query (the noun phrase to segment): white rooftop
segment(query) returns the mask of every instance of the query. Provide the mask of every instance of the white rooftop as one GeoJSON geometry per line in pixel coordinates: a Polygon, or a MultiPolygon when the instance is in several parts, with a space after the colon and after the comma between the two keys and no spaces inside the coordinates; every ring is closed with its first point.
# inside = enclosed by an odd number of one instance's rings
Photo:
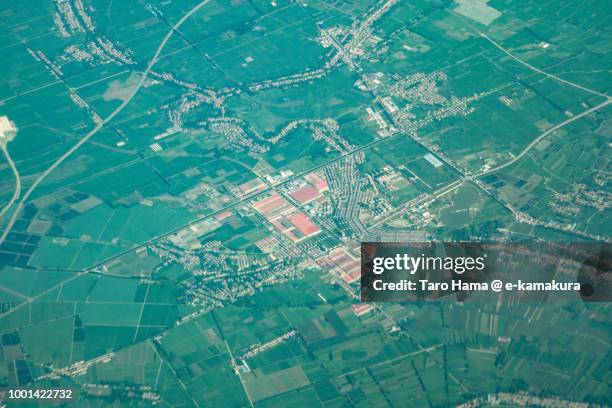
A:
{"type": "Polygon", "coordinates": [[[12,140],[16,133],[17,129],[14,123],[6,116],[0,116],[0,140],[12,140]]]}

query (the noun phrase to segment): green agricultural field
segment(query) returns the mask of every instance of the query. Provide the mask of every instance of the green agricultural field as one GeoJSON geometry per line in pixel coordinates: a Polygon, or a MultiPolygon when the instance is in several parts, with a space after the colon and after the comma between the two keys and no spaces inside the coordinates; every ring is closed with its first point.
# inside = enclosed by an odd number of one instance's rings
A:
{"type": "MultiPolygon", "coordinates": [[[[171,0],[167,1],[35,0],[0,4],[0,281],[0,406],[39,406],[46,400],[10,398],[16,390],[71,389],[72,400],[53,399],[52,405],[83,407],[361,407],[612,406],[609,293],[596,283],[606,278],[611,234],[612,59],[611,4],[604,1],[404,0],[171,0]],[[552,291],[541,297],[465,290],[432,302],[361,302],[361,242],[443,241],[574,244],[597,246],[597,258],[567,251],[576,259],[555,263],[554,278],[568,284],[592,278],[579,291],[552,291]]],[[[527,278],[536,260],[526,256],[515,262],[527,278]]]]}

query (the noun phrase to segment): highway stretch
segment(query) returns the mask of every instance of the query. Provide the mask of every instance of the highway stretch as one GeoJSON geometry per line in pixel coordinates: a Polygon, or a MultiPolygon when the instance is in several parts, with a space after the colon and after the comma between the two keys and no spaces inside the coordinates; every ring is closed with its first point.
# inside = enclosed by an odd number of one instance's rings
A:
{"type": "Polygon", "coordinates": [[[204,0],[198,4],[185,14],[178,22],[173,25],[159,45],[153,57],[150,61],[145,70],[140,74],[140,78],[138,82],[131,91],[128,97],[112,112],[59,158],[46,170],[38,176],[19,201],[0,238],[0,245],[2,244],[11,230],[24,207],[29,197],[41,182],[45,180],[54,170],[99,131],[128,105],[133,98],[140,90],[148,76],[151,70],[158,60],[160,54],[166,44],[172,36],[184,22],[202,7],[211,0],[204,0]]]}

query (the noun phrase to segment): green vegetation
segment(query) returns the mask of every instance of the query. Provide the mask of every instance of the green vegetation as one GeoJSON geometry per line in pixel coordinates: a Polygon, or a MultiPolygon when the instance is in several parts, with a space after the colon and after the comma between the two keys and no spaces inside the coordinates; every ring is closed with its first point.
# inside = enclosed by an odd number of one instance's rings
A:
{"type": "Polygon", "coordinates": [[[608,303],[583,303],[577,296],[536,304],[471,296],[462,302],[362,304],[359,300],[359,242],[425,240],[610,242],[611,57],[610,4],[600,1],[543,2],[486,0],[346,1],[231,0],[122,2],[109,0],[39,0],[7,3],[0,14],[0,148],[0,388],[74,389],[73,406],[251,407],[483,406],[498,404],[548,406],[577,403],[612,405],[608,303]]]}

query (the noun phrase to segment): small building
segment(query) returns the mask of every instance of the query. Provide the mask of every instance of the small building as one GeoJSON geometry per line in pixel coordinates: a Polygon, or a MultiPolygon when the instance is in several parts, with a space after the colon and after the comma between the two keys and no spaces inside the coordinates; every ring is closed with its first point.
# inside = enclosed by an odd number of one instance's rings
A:
{"type": "Polygon", "coordinates": [[[6,116],[0,116],[0,141],[11,141],[15,136],[17,132],[17,129],[14,123],[6,116]]]}

